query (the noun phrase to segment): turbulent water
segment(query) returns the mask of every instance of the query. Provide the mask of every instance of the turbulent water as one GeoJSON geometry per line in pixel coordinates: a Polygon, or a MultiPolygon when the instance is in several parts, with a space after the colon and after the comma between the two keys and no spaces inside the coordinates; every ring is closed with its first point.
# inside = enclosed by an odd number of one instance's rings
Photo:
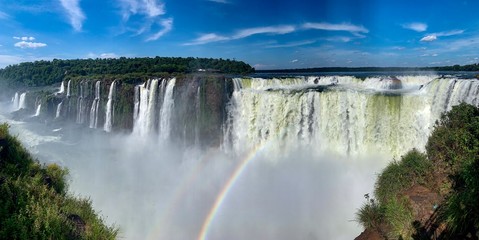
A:
{"type": "MultiPolygon", "coordinates": [[[[191,83],[184,91],[176,79],[152,79],[133,88],[131,93],[133,128],[131,134],[105,133],[98,128],[98,115],[106,116],[103,131],[110,132],[118,116],[114,116],[117,82],[110,83],[107,102],[101,101],[100,82],[90,83],[92,97],[88,98],[81,88],[76,96],[70,89],[70,80],[67,84],[66,98],[58,102],[55,118],[69,114],[64,110],[74,96],[78,97],[74,120],[87,119],[87,131],[80,125],[58,127],[0,119],[11,123],[13,130],[41,160],[58,162],[71,169],[71,191],[91,198],[95,207],[105,216],[107,223],[114,223],[120,226],[120,238],[135,239],[352,239],[362,231],[354,220],[354,212],[362,204],[364,194],[372,191],[376,173],[394,157],[398,157],[413,147],[423,149],[435,122],[443,112],[464,101],[479,106],[479,80],[420,76],[372,77],[361,79],[350,76],[328,76],[285,78],[232,78],[234,88],[227,101],[222,127],[213,130],[222,138],[220,146],[201,146],[205,138],[201,134],[204,118],[203,107],[213,103],[210,98],[201,97],[206,93],[203,85],[191,83]],[[191,145],[184,145],[171,140],[176,137],[190,136],[191,145]],[[179,121],[182,113],[189,120],[179,121]],[[193,128],[183,125],[192,122],[193,128]]],[[[19,110],[21,94],[17,93],[7,110],[19,110]]]]}

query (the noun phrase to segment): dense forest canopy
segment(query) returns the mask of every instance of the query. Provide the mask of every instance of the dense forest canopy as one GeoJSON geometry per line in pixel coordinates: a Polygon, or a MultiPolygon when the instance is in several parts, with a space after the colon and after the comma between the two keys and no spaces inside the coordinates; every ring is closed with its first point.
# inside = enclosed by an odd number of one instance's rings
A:
{"type": "Polygon", "coordinates": [[[130,58],[122,57],[115,59],[87,59],[65,60],[55,59],[51,61],[43,61],[28,62],[9,66],[0,70],[0,83],[9,87],[32,86],[42,86],[60,82],[66,78],[71,77],[111,75],[131,75],[140,78],[144,78],[162,76],[166,74],[200,72],[214,72],[232,74],[247,74],[255,71],[250,65],[240,61],[227,59],[197,58],[164,57],[146,58],[130,58]]]}

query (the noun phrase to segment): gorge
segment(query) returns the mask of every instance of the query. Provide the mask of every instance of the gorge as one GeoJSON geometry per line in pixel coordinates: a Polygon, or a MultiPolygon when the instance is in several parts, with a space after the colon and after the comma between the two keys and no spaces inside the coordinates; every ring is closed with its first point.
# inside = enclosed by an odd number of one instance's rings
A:
{"type": "Polygon", "coordinates": [[[68,80],[42,90],[27,89],[14,93],[7,110],[13,111],[13,128],[38,154],[40,159],[58,161],[72,169],[72,191],[91,196],[94,205],[106,215],[107,220],[120,225],[120,235],[132,239],[222,239],[227,236],[231,239],[255,238],[260,239],[324,238],[351,239],[360,232],[356,223],[351,222],[364,194],[371,191],[375,175],[391,158],[400,156],[412,148],[423,150],[435,122],[446,111],[463,101],[479,107],[479,80],[434,74],[358,77],[345,74],[283,77],[228,77],[212,74],[188,74],[133,82],[115,80],[68,80]],[[32,142],[35,134],[43,136],[32,142]],[[42,126],[48,130],[34,130],[42,126]]]}

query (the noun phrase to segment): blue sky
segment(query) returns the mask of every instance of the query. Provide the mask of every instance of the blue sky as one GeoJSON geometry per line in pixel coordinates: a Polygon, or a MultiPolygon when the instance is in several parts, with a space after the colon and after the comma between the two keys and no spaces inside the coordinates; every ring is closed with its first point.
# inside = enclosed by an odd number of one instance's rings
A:
{"type": "Polygon", "coordinates": [[[244,61],[259,69],[298,68],[340,66],[352,67],[363,66],[430,66],[477,63],[479,55],[479,0],[404,0],[400,1],[386,0],[276,0],[269,1],[255,0],[73,0],[0,0],[0,68],[15,63],[38,60],[89,58],[164,56],[230,58],[244,61]]]}

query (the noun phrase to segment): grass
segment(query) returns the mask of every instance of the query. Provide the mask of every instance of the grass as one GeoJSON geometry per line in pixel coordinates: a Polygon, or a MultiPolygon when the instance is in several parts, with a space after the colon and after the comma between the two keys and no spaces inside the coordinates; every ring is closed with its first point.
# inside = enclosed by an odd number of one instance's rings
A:
{"type": "Polygon", "coordinates": [[[90,200],[75,197],[68,194],[66,178],[69,171],[55,164],[43,165],[34,160],[31,156],[14,136],[9,135],[7,124],[1,124],[0,129],[0,239],[115,239],[118,232],[114,227],[107,226],[92,208],[90,200]]]}

